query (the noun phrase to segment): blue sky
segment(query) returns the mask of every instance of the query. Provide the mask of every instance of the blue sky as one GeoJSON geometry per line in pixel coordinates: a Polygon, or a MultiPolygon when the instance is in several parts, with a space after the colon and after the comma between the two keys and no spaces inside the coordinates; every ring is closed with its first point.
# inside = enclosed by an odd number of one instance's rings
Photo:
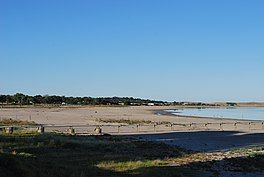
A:
{"type": "Polygon", "coordinates": [[[263,9],[264,1],[260,0],[223,0],[219,1],[205,0],[124,0],[47,0],[43,1],[29,0],[0,0],[0,94],[12,94],[19,92],[32,95],[39,94],[53,94],[71,96],[129,96],[162,100],[193,101],[264,101],[263,89],[264,85],[264,13],[263,9]]]}

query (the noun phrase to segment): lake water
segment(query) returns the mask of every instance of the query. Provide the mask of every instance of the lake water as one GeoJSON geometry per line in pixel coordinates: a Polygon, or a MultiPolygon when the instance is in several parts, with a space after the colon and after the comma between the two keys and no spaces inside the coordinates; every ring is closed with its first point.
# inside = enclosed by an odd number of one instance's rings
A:
{"type": "Polygon", "coordinates": [[[190,116],[203,117],[222,118],[240,119],[253,120],[264,120],[264,107],[255,107],[253,108],[200,108],[202,109],[194,108],[183,109],[167,110],[170,112],[176,115],[190,116]]]}

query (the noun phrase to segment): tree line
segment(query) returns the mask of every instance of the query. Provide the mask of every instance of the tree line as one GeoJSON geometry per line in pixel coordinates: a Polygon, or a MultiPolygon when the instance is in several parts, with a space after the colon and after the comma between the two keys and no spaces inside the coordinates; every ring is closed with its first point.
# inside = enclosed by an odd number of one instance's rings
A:
{"type": "Polygon", "coordinates": [[[142,99],[130,97],[100,97],[96,98],[88,97],[70,97],[53,95],[51,96],[47,95],[41,96],[43,95],[39,95],[31,96],[20,93],[17,93],[13,95],[0,95],[0,103],[3,104],[24,105],[45,104],[58,104],[79,105],[146,105],[150,103],[152,103],[156,105],[163,105],[167,103],[165,102],[146,99],[142,99]]]}
{"type": "Polygon", "coordinates": [[[159,101],[147,99],[143,99],[130,97],[100,97],[96,98],[90,97],[71,97],[52,95],[37,95],[33,96],[27,95],[21,93],[17,93],[13,95],[0,95],[0,104],[5,105],[38,105],[45,104],[52,105],[50,104],[57,105],[131,105],[135,106],[148,105],[157,105],[164,106],[162,105],[181,106],[193,106],[200,107],[223,106],[237,106],[237,103],[230,103],[232,102],[223,103],[223,105],[220,105],[215,103],[209,104],[211,103],[193,102],[178,102],[174,101],[174,102],[159,101]]]}

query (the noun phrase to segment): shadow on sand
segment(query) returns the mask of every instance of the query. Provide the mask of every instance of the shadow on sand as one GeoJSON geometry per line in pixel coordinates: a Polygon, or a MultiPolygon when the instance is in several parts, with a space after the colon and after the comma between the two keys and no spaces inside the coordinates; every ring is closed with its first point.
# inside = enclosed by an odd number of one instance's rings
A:
{"type": "Polygon", "coordinates": [[[0,172],[1,176],[12,176],[31,177],[35,176],[42,177],[84,177],[88,176],[113,177],[122,177],[126,176],[131,177],[160,177],[197,176],[201,177],[206,176],[263,176],[264,164],[264,155],[243,158],[239,157],[226,160],[202,161],[193,161],[188,164],[188,156],[192,157],[198,151],[203,151],[207,152],[227,150],[232,148],[263,145],[263,133],[248,134],[244,134],[240,132],[204,132],[183,132],[169,133],[151,134],[112,136],[103,137],[97,136],[60,136],[54,135],[19,137],[0,137],[1,148],[3,152],[0,155],[0,172]],[[173,162],[162,164],[157,163],[154,161],[165,161],[168,159],[176,159],[184,156],[187,156],[187,163],[183,164],[174,164],[173,162]],[[195,151],[185,151],[165,144],[173,145],[193,150],[195,151]],[[137,141],[136,139],[154,141],[154,142],[137,141]],[[16,150],[16,154],[7,152],[16,150]],[[224,164],[229,164],[227,168],[224,164]]]}
{"type": "Polygon", "coordinates": [[[193,132],[183,132],[163,133],[151,134],[129,135],[143,140],[154,141],[162,142],[167,144],[176,146],[190,150],[195,151],[211,152],[212,151],[224,151],[229,150],[233,148],[239,148],[251,146],[255,146],[264,145],[264,133],[246,133],[235,131],[197,131],[193,132]]]}

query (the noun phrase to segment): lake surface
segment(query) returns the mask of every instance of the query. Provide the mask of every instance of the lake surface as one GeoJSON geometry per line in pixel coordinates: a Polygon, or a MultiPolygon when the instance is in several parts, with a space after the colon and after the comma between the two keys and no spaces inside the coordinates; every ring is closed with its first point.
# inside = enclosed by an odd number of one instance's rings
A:
{"type": "Polygon", "coordinates": [[[219,118],[228,118],[235,119],[254,120],[264,120],[264,107],[256,107],[252,108],[198,108],[193,108],[181,109],[167,110],[173,114],[177,115],[188,116],[206,117],[219,118]]]}

